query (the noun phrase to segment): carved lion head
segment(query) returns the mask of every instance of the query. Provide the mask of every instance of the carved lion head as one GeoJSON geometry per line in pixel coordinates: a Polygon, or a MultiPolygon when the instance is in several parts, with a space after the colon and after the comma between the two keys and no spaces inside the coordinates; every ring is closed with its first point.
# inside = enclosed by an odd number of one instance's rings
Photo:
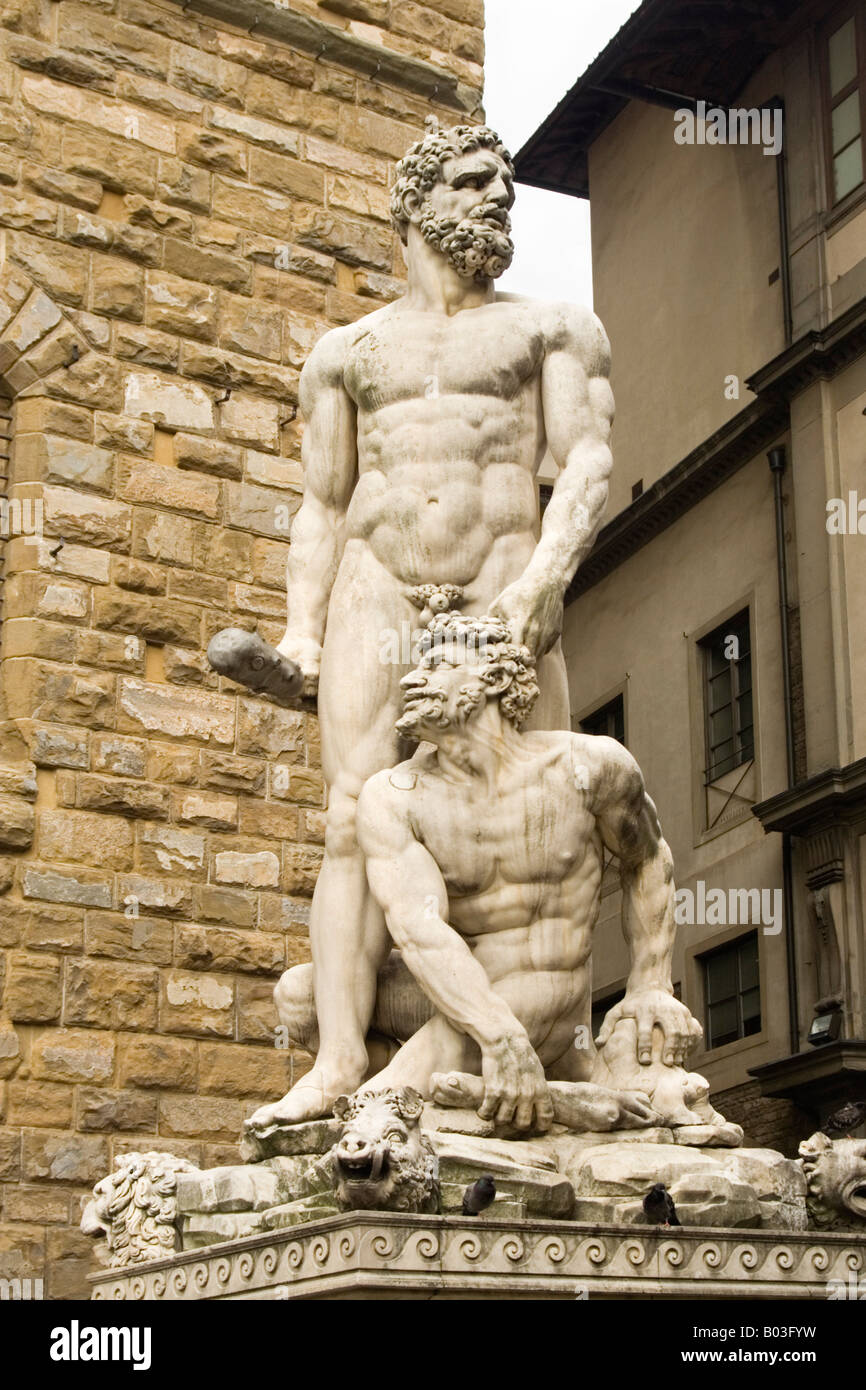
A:
{"type": "Polygon", "coordinates": [[[83,1213],[80,1226],[83,1233],[98,1238],[105,1237],[106,1264],[118,1267],[158,1258],[170,1253],[177,1247],[175,1183],[179,1174],[198,1171],[195,1166],[186,1160],[164,1152],[139,1153],[132,1152],[116,1157],[114,1170],[95,1185],[92,1196],[83,1213]]]}

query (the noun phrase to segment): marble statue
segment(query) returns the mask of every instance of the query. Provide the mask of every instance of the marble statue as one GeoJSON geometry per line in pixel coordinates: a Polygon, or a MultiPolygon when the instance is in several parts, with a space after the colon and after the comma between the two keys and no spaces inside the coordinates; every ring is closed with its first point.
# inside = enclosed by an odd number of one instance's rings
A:
{"type": "Polygon", "coordinates": [[[366,1209],[429,1212],[439,1211],[439,1165],[433,1149],[420,1126],[424,1101],[418,1093],[408,1087],[382,1092],[367,1092],[354,1097],[338,1097],[334,1107],[335,1116],[343,1125],[340,1137],[328,1156],[333,1166],[335,1192],[340,1209],[366,1209]]]}
{"type": "MultiPolygon", "coordinates": [[[[310,928],[318,1035],[315,1066],[269,1113],[271,1121],[297,1122],[328,1114],[338,1094],[354,1092],[371,1069],[366,1042],[376,1005],[377,978],[391,947],[383,912],[369,885],[356,825],[357,798],[366,779],[404,758],[408,747],[396,725],[401,712],[400,680],[410,664],[382,659],[383,642],[450,606],[475,615],[491,613],[508,622],[515,644],[528,646],[536,658],[540,695],[532,722],[536,729],[569,728],[568,685],[559,641],[565,590],[597,532],[607,497],[612,411],[607,338],[592,312],[566,303],[537,303],[494,290],[495,280],[512,259],[509,212],[514,197],[512,161],[496,134],[484,125],[439,129],[435,121],[399,164],[392,194],[393,221],[406,247],[408,282],[404,297],[320,338],[300,375],[305,496],[293,524],[287,574],[288,624],[277,650],[285,681],[297,667],[309,696],[317,691],[328,805],[325,855],[314,894],[310,928]],[[546,450],[560,470],[540,527],[535,473],[546,450]]],[[[221,671],[249,684],[250,657],[242,643],[236,659],[223,646],[221,671]]]]}
{"type": "MultiPolygon", "coordinates": [[[[328,801],[325,854],[311,909],[311,962],[285,972],[274,991],[278,1015],[292,1041],[314,1054],[314,1066],[287,1095],[259,1108],[245,1123],[240,1164],[200,1171],[169,1154],[125,1155],[94,1190],[81,1229],[107,1239],[115,1297],[232,1297],[306,1286],[305,1227],[313,1266],[328,1259],[330,1219],[343,1271],[359,1249],[345,1212],[376,1231],[363,1260],[393,1252],[384,1212],[428,1262],[465,1218],[475,1229],[460,1234],[461,1259],[480,1257],[482,1227],[547,1220],[643,1225],[646,1191],[663,1181],[686,1225],[804,1232],[809,1219],[834,1224],[863,1216],[863,1143],[813,1136],[797,1161],[743,1145],[743,1132],[712,1108],[707,1081],[686,1068],[702,1030],[671,986],[675,925],[672,857],[635,759],[614,739],[572,733],[560,635],[565,589],[596,534],[606,500],[612,411],[607,338],[593,314],[566,304],[536,304],[493,289],[511,258],[512,163],[496,134],[484,126],[440,130],[435,122],[398,165],[391,212],[406,249],[409,281],[403,298],[321,338],[302,372],[304,497],[293,526],[287,577],[289,623],[277,648],[238,628],[218,633],[208,649],[215,670],[281,703],[317,694],[328,801]],[[606,852],[618,859],[629,972],[624,995],[592,1038],[592,949],[606,852]],[[497,1200],[479,1217],[463,1218],[463,1193],[482,1173],[494,1176],[497,1200]],[[540,521],[535,474],[546,451],[560,472],[540,521]],[[441,1212],[436,1236],[414,1228],[441,1212]],[[213,1261],[190,1254],[215,1245],[213,1261]]],[[[566,1241],[544,1229],[545,1250],[563,1260],[566,1241]]],[[[503,1246],[508,1261],[524,1258],[521,1232],[503,1246]]],[[[679,1267],[684,1250],[665,1232],[668,1264],[679,1267]]],[[[640,1241],[628,1244],[628,1278],[643,1258],[640,1241]]],[[[604,1243],[594,1235],[587,1259],[604,1263],[604,1243]]],[[[742,1264],[750,1270],[758,1257],[749,1243],[742,1264]]],[[[656,1256],[644,1266],[656,1287],[656,1256]]],[[[706,1245],[714,1269],[720,1246],[706,1245]]]]}
{"type": "Polygon", "coordinates": [[[820,1131],[800,1143],[799,1153],[808,1189],[806,1201],[812,1224],[821,1229],[845,1228],[866,1229],[866,1140],[847,1138],[831,1139],[820,1131]]]}
{"type": "Polygon", "coordinates": [[[176,1222],[176,1185],[179,1174],[199,1172],[193,1163],[166,1152],[129,1152],[115,1158],[114,1170],[95,1185],[91,1198],[84,1209],[80,1224],[82,1232],[100,1241],[103,1260],[108,1266],[119,1268],[165,1256],[180,1247],[176,1222]]]}
{"type": "MultiPolygon", "coordinates": [[[[408,1087],[441,1106],[471,1108],[503,1130],[547,1131],[554,1122],[572,1130],[599,1131],[657,1125],[708,1127],[704,1142],[739,1143],[743,1135],[734,1125],[719,1139],[724,1120],[708,1105],[708,1085],[681,1065],[702,1032],[685,1005],[673,996],[670,968],[675,932],[672,858],[634,758],[615,740],[561,731],[521,731],[540,693],[530,649],[513,641],[506,621],[448,611],[430,619],[420,664],[402,680],[403,710],[397,730],[418,745],[413,757],[368,779],[359,798],[358,825],[369,881],[400,957],[380,979],[378,1015],[390,1017],[396,1049],[389,1063],[362,1086],[360,1094],[408,1087]],[[632,961],[625,997],[606,1017],[596,1048],[591,1035],[591,945],[598,913],[605,848],[619,859],[623,896],[623,926],[632,961]]],[[[314,1046],[308,969],[286,972],[277,995],[283,1023],[314,1046]]],[[[264,1107],[249,1124],[260,1132],[275,1124],[273,1107],[264,1107]]]]}

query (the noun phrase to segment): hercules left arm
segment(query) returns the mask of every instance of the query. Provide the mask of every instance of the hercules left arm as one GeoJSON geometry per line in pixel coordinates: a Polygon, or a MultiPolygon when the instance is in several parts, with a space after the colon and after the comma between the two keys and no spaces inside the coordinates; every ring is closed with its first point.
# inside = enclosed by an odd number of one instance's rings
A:
{"type": "Polygon", "coordinates": [[[577,568],[594,541],[606,503],[612,460],[609,443],[614,401],[609,382],[610,356],[607,338],[598,319],[587,310],[559,304],[551,307],[547,350],[541,370],[541,402],[548,447],[560,471],[543,518],[540,538],[523,574],[500,594],[491,611],[508,621],[515,641],[525,643],[536,656],[542,655],[554,645],[561,632],[565,592],[577,568]]]}

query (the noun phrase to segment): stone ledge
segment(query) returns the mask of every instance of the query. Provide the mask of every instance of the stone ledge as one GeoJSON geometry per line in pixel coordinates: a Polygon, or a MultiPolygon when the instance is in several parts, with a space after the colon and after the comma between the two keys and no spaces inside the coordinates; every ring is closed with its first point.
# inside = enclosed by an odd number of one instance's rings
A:
{"type": "Polygon", "coordinates": [[[377,77],[383,82],[402,87],[461,112],[473,114],[480,108],[481,93],[438,65],[388,49],[312,17],[275,4],[273,0],[171,0],[187,13],[203,15],[249,31],[256,38],[281,41],[295,48],[349,68],[368,77],[377,77]]]}
{"type": "Polygon", "coordinates": [[[403,1215],[382,1212],[354,1213],[316,1220],[301,1228],[251,1237],[117,1271],[111,1269],[90,1277],[95,1300],[160,1301],[303,1299],[484,1298],[534,1298],[572,1300],[584,1288],[589,1298],[658,1297],[733,1299],[827,1298],[829,1280],[847,1281],[851,1271],[866,1272],[866,1234],[752,1231],[696,1227],[675,1232],[576,1222],[403,1215]]]}

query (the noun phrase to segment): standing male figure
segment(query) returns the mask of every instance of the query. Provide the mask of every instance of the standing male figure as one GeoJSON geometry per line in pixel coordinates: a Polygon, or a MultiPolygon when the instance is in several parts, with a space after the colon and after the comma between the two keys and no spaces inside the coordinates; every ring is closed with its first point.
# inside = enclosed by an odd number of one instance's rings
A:
{"type": "Polygon", "coordinates": [[[406,247],[409,286],[403,298],[321,338],[302,371],[304,499],[294,521],[287,575],[288,626],[277,651],[301,667],[309,694],[317,688],[324,773],[329,792],[325,853],[313,901],[310,928],[319,1047],[314,1068],[281,1101],[256,1112],[256,1125],[297,1122],[328,1113],[338,1094],[354,1092],[369,1069],[365,1040],[375,1001],[377,973],[390,947],[382,912],[370,893],[356,831],[357,799],[365,779],[398,761],[401,665],[382,660],[388,637],[416,626],[420,608],[454,605],[469,614],[495,613],[537,657],[541,696],[533,727],[565,730],[570,723],[565,668],[559,643],[564,592],[599,527],[607,496],[612,399],[607,338],[592,312],[565,303],[542,304],[495,292],[494,281],[512,260],[508,210],[513,202],[513,165],[497,135],[487,127],[432,128],[401,160],[392,194],[392,217],[406,247]],[[540,531],[535,473],[547,448],[560,470],[540,531]]]}

